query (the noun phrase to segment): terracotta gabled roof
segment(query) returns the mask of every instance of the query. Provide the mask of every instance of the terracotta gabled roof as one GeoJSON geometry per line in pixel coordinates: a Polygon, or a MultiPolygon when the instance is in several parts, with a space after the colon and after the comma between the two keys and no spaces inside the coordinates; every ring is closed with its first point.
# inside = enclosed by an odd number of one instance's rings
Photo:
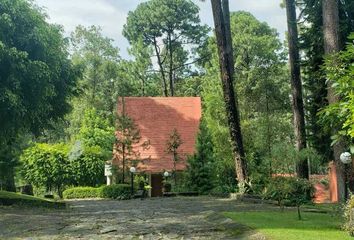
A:
{"type": "MultiPolygon", "coordinates": [[[[183,170],[186,166],[185,161],[187,155],[192,155],[195,150],[195,143],[198,132],[201,115],[201,99],[198,97],[124,97],[125,113],[134,120],[140,131],[141,138],[140,143],[149,141],[150,145],[148,149],[139,146],[140,159],[151,159],[143,164],[139,164],[138,170],[156,173],[166,170],[170,172],[173,168],[173,164],[172,155],[166,152],[166,144],[173,130],[176,129],[180,135],[183,143],[178,149],[179,155],[182,159],[177,165],[177,170],[183,170]]],[[[119,97],[118,106],[118,112],[122,112],[122,101],[119,97]]]]}

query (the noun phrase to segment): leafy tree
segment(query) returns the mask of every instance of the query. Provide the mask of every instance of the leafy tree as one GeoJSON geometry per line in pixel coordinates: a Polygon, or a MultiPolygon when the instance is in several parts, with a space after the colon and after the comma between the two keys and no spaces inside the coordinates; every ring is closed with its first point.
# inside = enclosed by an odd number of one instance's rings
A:
{"type": "MultiPolygon", "coordinates": [[[[323,25],[324,47],[326,55],[332,55],[338,53],[341,49],[340,43],[339,26],[339,13],[338,2],[335,0],[324,0],[322,5],[323,25]]],[[[342,154],[346,148],[345,142],[341,138],[332,145],[334,161],[336,168],[337,178],[338,200],[341,201],[345,200],[345,172],[343,163],[340,160],[340,154],[342,154]]],[[[339,102],[339,96],[335,94],[331,79],[327,79],[327,99],[329,104],[335,104],[339,102]]],[[[332,133],[336,133],[339,129],[332,129],[332,133]]]]}
{"type": "Polygon", "coordinates": [[[154,71],[153,66],[151,59],[152,49],[145,46],[140,38],[139,41],[132,43],[131,47],[128,51],[130,55],[135,59],[131,60],[123,60],[120,65],[120,74],[123,79],[125,83],[122,87],[127,90],[125,95],[126,97],[128,93],[132,93],[136,96],[154,96],[159,95],[160,87],[158,81],[157,73],[154,71]]]}
{"type": "Polygon", "coordinates": [[[215,185],[216,178],[215,163],[212,140],[209,132],[206,125],[205,121],[202,120],[200,125],[198,137],[196,143],[196,153],[188,159],[188,166],[186,174],[186,180],[185,185],[193,191],[197,191],[201,193],[206,193],[210,191],[215,185]]]}
{"type": "Polygon", "coordinates": [[[77,139],[83,142],[84,146],[91,147],[99,146],[102,150],[111,153],[113,144],[115,139],[114,134],[114,128],[110,126],[108,120],[99,115],[96,109],[92,108],[86,110],[77,139]]]}
{"type": "MultiPolygon", "coordinates": [[[[274,144],[285,141],[292,144],[291,112],[289,97],[289,85],[284,52],[282,45],[275,30],[270,28],[266,23],[262,23],[249,13],[245,12],[236,12],[231,14],[231,29],[235,64],[234,70],[238,73],[235,77],[236,84],[235,89],[238,94],[238,100],[240,112],[240,117],[247,160],[252,160],[254,155],[262,156],[261,162],[270,174],[275,169],[271,167],[272,149],[274,144]]],[[[202,91],[204,116],[211,134],[213,141],[216,159],[220,162],[218,175],[225,185],[234,181],[231,174],[235,174],[234,167],[234,161],[232,155],[226,114],[224,107],[221,83],[217,81],[218,67],[215,42],[214,38],[210,38],[208,47],[211,52],[211,59],[205,64],[206,74],[202,82],[202,91]]],[[[249,168],[251,181],[255,169],[249,168]]]]}
{"type": "Polygon", "coordinates": [[[25,180],[37,187],[46,187],[46,190],[49,191],[55,189],[60,197],[62,197],[63,188],[66,184],[70,183],[71,177],[70,171],[70,167],[67,156],[68,152],[68,147],[63,144],[48,145],[50,144],[35,144],[35,145],[25,150],[21,156],[22,169],[22,173],[25,180]]]}
{"type": "Polygon", "coordinates": [[[72,178],[71,184],[78,186],[99,186],[105,182],[104,171],[104,166],[107,159],[106,156],[107,154],[98,146],[92,146],[90,147],[86,146],[81,149],[81,153],[75,157],[69,157],[70,165],[70,170],[72,178]]]}
{"type": "Polygon", "coordinates": [[[327,78],[331,81],[336,95],[339,96],[338,102],[330,104],[321,112],[321,116],[324,127],[325,126],[329,129],[340,129],[332,138],[334,141],[338,141],[338,139],[343,138],[350,144],[354,138],[354,95],[353,91],[354,87],[354,69],[352,65],[354,58],[354,45],[352,41],[354,38],[354,33],[349,38],[350,42],[348,44],[346,49],[335,56],[328,57],[325,63],[325,70],[327,78]]]}
{"type": "MultiPolygon", "coordinates": [[[[75,110],[84,110],[87,108],[96,108],[108,118],[113,126],[114,122],[115,102],[118,94],[118,86],[122,84],[122,81],[119,77],[119,66],[120,60],[119,53],[119,49],[113,46],[113,40],[102,35],[101,27],[93,26],[86,28],[82,26],[78,26],[71,36],[71,47],[73,50],[72,58],[74,63],[83,70],[83,75],[79,82],[80,95],[78,96],[79,100],[73,102],[75,110]],[[82,105],[77,107],[76,104],[82,105]]],[[[83,112],[79,112],[78,115],[79,119],[71,119],[71,121],[76,121],[81,122],[80,116],[83,116],[83,112]]]]}
{"type": "MultiPolygon", "coordinates": [[[[296,2],[302,17],[298,23],[299,27],[300,47],[305,56],[302,60],[303,77],[305,93],[305,105],[307,114],[306,118],[308,141],[309,146],[315,148],[319,154],[323,155],[323,160],[326,162],[332,159],[330,132],[328,131],[320,124],[318,112],[327,105],[327,90],[325,73],[322,68],[324,61],[324,50],[322,8],[323,1],[319,0],[302,0],[296,2]]],[[[354,15],[354,1],[340,1],[339,4],[340,38],[339,36],[341,48],[343,48],[347,37],[351,31],[354,31],[353,17],[354,15]]]]}
{"type": "Polygon", "coordinates": [[[174,183],[176,187],[177,185],[177,164],[180,160],[178,149],[183,143],[183,142],[180,135],[177,130],[175,127],[170,135],[168,140],[166,144],[166,152],[170,154],[172,154],[173,167],[173,171],[174,183]]]}
{"type": "MultiPolygon", "coordinates": [[[[67,101],[69,96],[73,94],[77,76],[79,72],[74,68],[68,57],[67,42],[63,36],[61,27],[46,22],[46,15],[30,1],[22,0],[0,0],[0,103],[0,147],[7,154],[11,154],[13,145],[21,133],[31,132],[38,136],[44,129],[67,113],[70,107],[67,101]]],[[[9,172],[2,181],[6,180],[5,189],[13,190],[13,168],[16,162],[9,159],[15,159],[16,156],[2,155],[0,167],[5,167],[4,171],[9,172]]]]}
{"type": "MultiPolygon", "coordinates": [[[[193,56],[196,49],[205,39],[208,29],[205,25],[201,25],[198,14],[199,10],[197,6],[190,0],[153,0],[139,4],[136,9],[128,14],[127,22],[124,26],[123,35],[127,38],[129,42],[133,44],[142,40],[146,48],[152,49],[158,66],[158,70],[162,84],[163,94],[168,97],[170,90],[170,95],[173,96],[175,91],[174,84],[178,74],[183,73],[185,68],[190,64],[185,61],[193,56]]],[[[193,63],[198,60],[194,60],[190,63],[193,63]]]]}

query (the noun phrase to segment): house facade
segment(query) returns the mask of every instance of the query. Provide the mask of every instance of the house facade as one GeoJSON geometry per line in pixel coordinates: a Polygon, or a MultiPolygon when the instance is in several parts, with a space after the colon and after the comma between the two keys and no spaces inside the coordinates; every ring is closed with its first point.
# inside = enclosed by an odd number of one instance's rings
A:
{"type": "MultiPolygon", "coordinates": [[[[139,132],[140,137],[139,142],[133,145],[133,151],[138,153],[138,160],[135,165],[138,173],[148,174],[150,186],[152,187],[150,195],[153,197],[158,196],[162,196],[162,189],[163,173],[166,171],[170,173],[174,170],[173,154],[169,153],[166,148],[167,144],[174,129],[179,133],[182,143],[178,149],[178,161],[176,165],[176,170],[181,171],[185,170],[187,157],[195,152],[195,147],[201,116],[201,99],[198,97],[126,97],[122,98],[120,97],[118,101],[118,114],[124,114],[133,120],[139,132]]],[[[118,160],[122,158],[121,153],[115,152],[112,164],[118,167],[118,169],[122,167],[122,163],[118,160]]],[[[115,135],[119,136],[119,132],[115,135]]],[[[130,166],[128,162],[126,166],[130,166]]]]}

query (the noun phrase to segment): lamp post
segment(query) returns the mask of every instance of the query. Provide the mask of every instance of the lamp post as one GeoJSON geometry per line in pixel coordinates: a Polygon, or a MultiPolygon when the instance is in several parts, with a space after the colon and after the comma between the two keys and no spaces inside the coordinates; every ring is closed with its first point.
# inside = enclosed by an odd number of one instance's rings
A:
{"type": "Polygon", "coordinates": [[[134,173],[136,172],[136,168],[135,167],[131,167],[130,169],[131,177],[131,195],[135,194],[134,193],[134,188],[133,184],[134,178],[134,173]]]}
{"type": "Polygon", "coordinates": [[[169,172],[167,171],[165,171],[163,175],[164,175],[165,178],[169,177],[169,172]]]}
{"type": "Polygon", "coordinates": [[[344,170],[345,192],[345,200],[349,199],[348,198],[348,172],[349,164],[352,163],[352,158],[351,153],[347,152],[343,152],[340,156],[340,159],[341,161],[344,165],[344,170]]]}

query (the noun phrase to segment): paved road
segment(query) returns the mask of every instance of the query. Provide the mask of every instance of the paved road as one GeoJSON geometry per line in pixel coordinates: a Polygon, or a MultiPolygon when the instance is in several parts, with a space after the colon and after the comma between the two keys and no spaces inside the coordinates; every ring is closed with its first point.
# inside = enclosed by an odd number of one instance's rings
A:
{"type": "MultiPolygon", "coordinates": [[[[32,209],[28,208],[19,209],[14,207],[0,207],[0,239],[116,239],[154,239],[241,239],[231,235],[231,230],[240,230],[244,228],[219,214],[224,211],[237,211],[263,209],[267,206],[259,204],[251,205],[236,201],[204,197],[190,198],[176,198],[154,198],[142,200],[113,201],[99,200],[69,201],[67,210],[54,210],[39,208],[32,209]]],[[[251,239],[263,239],[259,234],[254,234],[251,239]]]]}

